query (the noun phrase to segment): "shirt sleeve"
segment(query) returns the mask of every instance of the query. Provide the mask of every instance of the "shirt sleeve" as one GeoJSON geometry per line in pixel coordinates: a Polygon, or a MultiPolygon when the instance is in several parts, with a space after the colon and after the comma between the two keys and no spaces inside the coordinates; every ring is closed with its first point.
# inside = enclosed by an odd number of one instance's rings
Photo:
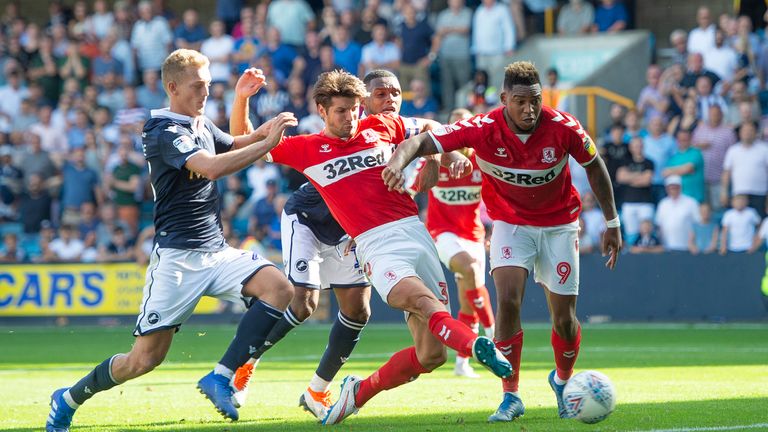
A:
{"type": "Polygon", "coordinates": [[[384,132],[388,135],[390,143],[398,144],[407,138],[406,125],[407,118],[396,115],[381,114],[375,116],[383,126],[384,132]]]}
{"type": "Polygon", "coordinates": [[[590,164],[597,156],[597,147],[592,139],[575,118],[571,118],[571,121],[576,123],[576,125],[570,128],[567,140],[568,146],[568,152],[577,162],[583,166],[590,164]]]}
{"type": "Polygon", "coordinates": [[[189,158],[201,149],[190,135],[175,125],[171,125],[161,132],[158,138],[160,151],[163,162],[179,171],[189,158]]]}
{"type": "Polygon", "coordinates": [[[732,170],[733,164],[733,153],[732,149],[733,147],[727,149],[724,159],[723,166],[724,171],[725,170],[732,170]]]}
{"type": "Polygon", "coordinates": [[[301,144],[303,138],[300,136],[295,136],[291,137],[284,137],[279,144],[275,147],[266,155],[266,161],[281,164],[292,167],[297,170],[301,171],[305,168],[302,163],[302,159],[305,151],[297,147],[301,144]]]}
{"type": "Polygon", "coordinates": [[[445,153],[467,147],[473,147],[484,142],[482,138],[482,127],[490,127],[489,125],[481,126],[477,126],[477,124],[484,124],[479,118],[484,116],[479,115],[470,119],[448,125],[444,125],[428,132],[440,153],[445,153]]]}

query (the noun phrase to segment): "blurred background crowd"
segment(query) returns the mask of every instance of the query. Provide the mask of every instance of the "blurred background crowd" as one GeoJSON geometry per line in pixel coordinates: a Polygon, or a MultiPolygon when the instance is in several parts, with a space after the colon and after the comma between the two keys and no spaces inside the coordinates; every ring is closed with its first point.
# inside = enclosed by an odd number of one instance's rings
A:
{"type": "MultiPolygon", "coordinates": [[[[359,75],[381,67],[397,73],[405,94],[401,114],[447,121],[447,113],[460,106],[481,113],[498,106],[498,89],[505,64],[530,35],[544,32],[546,11],[555,11],[555,33],[567,35],[622,32],[632,27],[632,10],[619,0],[481,0],[271,0],[217,0],[214,16],[201,16],[193,9],[172,9],[163,1],[54,0],[42,3],[47,9],[45,21],[23,17],[19,1],[5,1],[0,20],[0,232],[3,236],[0,262],[81,262],[145,260],[152,246],[152,194],[141,150],[141,129],[151,110],[167,106],[159,72],[163,60],[174,48],[197,48],[211,60],[212,84],[205,113],[226,132],[234,85],[241,71],[253,66],[263,69],[269,85],[251,100],[251,119],[256,125],[283,111],[293,111],[301,123],[288,134],[315,133],[324,127],[308,94],[320,72],[341,68],[359,75]]],[[[682,28],[654,38],[669,38],[669,48],[653,49],[654,64],[647,69],[647,84],[630,110],[616,104],[611,110],[611,126],[595,137],[613,180],[628,245],[631,252],[687,251],[693,253],[726,253],[755,251],[768,239],[768,225],[764,224],[768,186],[768,39],[763,7],[745,13],[714,16],[707,7],[698,8],[695,28],[682,28]]],[[[240,174],[219,181],[225,234],[231,244],[280,258],[279,216],[288,195],[306,180],[299,172],[259,162],[240,174]]],[[[595,252],[605,224],[581,169],[573,164],[574,183],[583,196],[581,252],[595,252]]],[[[558,84],[558,70],[542,71],[545,105],[563,108],[566,101],[558,84]]]]}

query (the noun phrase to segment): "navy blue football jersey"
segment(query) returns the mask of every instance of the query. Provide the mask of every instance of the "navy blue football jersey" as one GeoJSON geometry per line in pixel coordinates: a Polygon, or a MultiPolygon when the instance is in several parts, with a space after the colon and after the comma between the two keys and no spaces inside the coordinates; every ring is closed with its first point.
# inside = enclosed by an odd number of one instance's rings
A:
{"type": "Polygon", "coordinates": [[[226,245],[221,226],[219,196],[216,183],[186,168],[186,161],[197,152],[203,149],[212,154],[225,153],[233,147],[233,137],[223,132],[204,116],[194,118],[172,112],[167,109],[151,110],[151,118],[145,123],[142,136],[144,157],[148,161],[154,200],[155,241],[162,248],[188,249],[208,251],[222,250],[226,245]]]}

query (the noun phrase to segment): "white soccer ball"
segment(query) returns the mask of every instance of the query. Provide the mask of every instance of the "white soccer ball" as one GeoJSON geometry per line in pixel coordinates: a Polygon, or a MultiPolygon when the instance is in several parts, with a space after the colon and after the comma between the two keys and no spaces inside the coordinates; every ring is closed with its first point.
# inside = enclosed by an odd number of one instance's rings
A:
{"type": "Polygon", "coordinates": [[[615,409],[615,391],[613,385],[607,376],[594,370],[587,370],[574,375],[568,380],[563,393],[563,402],[570,417],[575,418],[585,423],[592,424],[604,420],[615,409]]]}

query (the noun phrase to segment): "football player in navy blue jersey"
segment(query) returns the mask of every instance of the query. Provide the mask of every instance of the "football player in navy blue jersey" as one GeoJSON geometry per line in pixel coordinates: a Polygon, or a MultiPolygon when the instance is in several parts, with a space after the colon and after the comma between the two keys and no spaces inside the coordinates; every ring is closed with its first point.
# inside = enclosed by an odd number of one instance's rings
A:
{"type": "Polygon", "coordinates": [[[162,81],[170,100],[170,108],[153,111],[143,130],[143,149],[149,168],[154,199],[155,244],[148,268],[141,307],[134,333],[136,340],[130,352],[109,357],[73,386],[56,390],[51,396],[51,410],[46,423],[46,431],[67,432],[78,407],[95,394],[145,374],[160,364],[169,350],[174,334],[191,314],[202,296],[211,296],[232,301],[245,301],[249,307],[240,322],[235,337],[216,367],[198,382],[198,388],[227,419],[238,420],[238,412],[232,401],[232,390],[229,383],[234,371],[250,357],[249,348],[261,346],[266,336],[282,316],[293,295],[292,283],[270,262],[257,254],[229,247],[225,242],[219,212],[219,197],[215,180],[249,166],[278,144],[286,128],[298,124],[291,113],[282,113],[249,134],[233,137],[221,131],[203,114],[211,80],[208,59],[197,51],[181,49],[169,54],[162,67],[162,81]]]}

